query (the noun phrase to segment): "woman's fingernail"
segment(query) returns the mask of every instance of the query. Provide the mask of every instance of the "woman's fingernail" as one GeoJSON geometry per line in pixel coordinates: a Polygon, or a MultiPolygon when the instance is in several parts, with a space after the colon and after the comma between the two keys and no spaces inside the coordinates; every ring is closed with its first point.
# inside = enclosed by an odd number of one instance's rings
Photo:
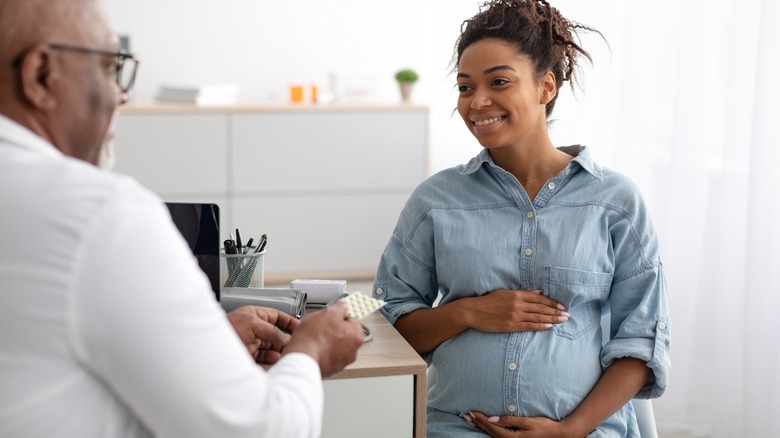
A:
{"type": "Polygon", "coordinates": [[[472,421],[468,420],[466,420],[467,424],[471,426],[474,426],[475,428],[475,424],[472,421]]]}
{"type": "Polygon", "coordinates": [[[472,418],[469,412],[468,414],[464,414],[464,418],[468,421],[472,421],[472,418]]]}
{"type": "Polygon", "coordinates": [[[561,316],[563,316],[567,318],[569,318],[571,315],[567,312],[563,311],[565,312],[561,312],[561,316]]]}
{"type": "Polygon", "coordinates": [[[565,307],[561,304],[557,304],[557,308],[561,310],[565,310],[565,307]]]}
{"type": "Polygon", "coordinates": [[[552,328],[553,326],[553,324],[543,324],[543,326],[547,329],[552,328]]]}
{"type": "Polygon", "coordinates": [[[499,417],[497,416],[491,416],[493,417],[489,417],[487,420],[492,423],[495,423],[499,421],[499,417]]]}
{"type": "Polygon", "coordinates": [[[569,319],[568,316],[558,316],[556,319],[560,322],[564,322],[568,320],[569,319]]]}

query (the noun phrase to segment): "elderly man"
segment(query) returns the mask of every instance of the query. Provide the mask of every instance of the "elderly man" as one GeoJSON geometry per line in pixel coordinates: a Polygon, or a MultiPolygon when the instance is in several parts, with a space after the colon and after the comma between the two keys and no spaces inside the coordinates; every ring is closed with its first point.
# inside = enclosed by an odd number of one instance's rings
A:
{"type": "Polygon", "coordinates": [[[97,436],[315,437],[320,434],[323,406],[321,377],[336,372],[354,360],[363,337],[359,324],[339,305],[308,316],[302,323],[272,309],[246,307],[225,316],[214,299],[208,283],[170,219],[161,201],[134,181],[97,168],[116,107],[127,100],[137,64],[131,56],[117,53],[117,42],[98,0],[0,0],[0,275],[0,436],[90,437],[97,436]],[[266,372],[254,361],[277,362],[266,372]]]}

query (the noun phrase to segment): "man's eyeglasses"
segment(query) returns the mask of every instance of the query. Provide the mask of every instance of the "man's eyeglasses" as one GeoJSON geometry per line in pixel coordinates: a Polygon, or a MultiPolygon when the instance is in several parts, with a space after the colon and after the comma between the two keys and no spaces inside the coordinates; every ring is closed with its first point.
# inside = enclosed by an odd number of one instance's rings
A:
{"type": "MultiPolygon", "coordinates": [[[[115,52],[63,44],[54,44],[49,44],[49,48],[56,50],[62,50],[111,57],[115,58],[113,67],[114,71],[115,81],[119,89],[123,93],[129,93],[134,83],[139,61],[135,55],[119,52],[115,52]]],[[[14,68],[18,68],[25,57],[29,52],[25,50],[13,60],[12,65],[14,68]]]]}
{"type": "Polygon", "coordinates": [[[138,67],[139,61],[134,55],[128,53],[116,52],[102,50],[83,47],[64,44],[58,44],[54,43],[48,45],[51,49],[77,52],[110,57],[115,57],[114,66],[114,74],[116,83],[122,93],[129,93],[134,83],[138,67]]]}

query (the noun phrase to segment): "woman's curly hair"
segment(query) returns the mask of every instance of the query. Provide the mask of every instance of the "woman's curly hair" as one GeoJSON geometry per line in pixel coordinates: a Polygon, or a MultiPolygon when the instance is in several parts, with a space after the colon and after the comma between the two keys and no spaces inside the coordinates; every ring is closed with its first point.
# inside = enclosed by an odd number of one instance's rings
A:
{"type": "MultiPolygon", "coordinates": [[[[549,70],[555,75],[556,89],[560,89],[564,81],[578,82],[579,75],[577,62],[580,55],[592,62],[591,55],[580,46],[578,31],[601,33],[597,30],[565,18],[545,0],[490,0],[483,3],[478,14],[464,21],[461,27],[461,33],[456,43],[453,62],[456,69],[465,48],[485,38],[495,38],[512,44],[533,62],[537,79],[549,70]]],[[[546,106],[547,118],[552,113],[558,93],[546,106]]]]}

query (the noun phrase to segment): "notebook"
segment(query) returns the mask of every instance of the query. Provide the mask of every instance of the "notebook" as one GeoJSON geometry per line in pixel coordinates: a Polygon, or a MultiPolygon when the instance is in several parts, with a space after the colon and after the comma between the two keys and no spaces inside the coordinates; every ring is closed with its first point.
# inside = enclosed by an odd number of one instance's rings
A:
{"type": "Polygon", "coordinates": [[[172,220],[190,247],[201,269],[206,273],[217,300],[220,301],[220,264],[219,255],[220,247],[219,208],[217,204],[203,203],[165,202],[165,204],[171,215],[172,220]]]}

